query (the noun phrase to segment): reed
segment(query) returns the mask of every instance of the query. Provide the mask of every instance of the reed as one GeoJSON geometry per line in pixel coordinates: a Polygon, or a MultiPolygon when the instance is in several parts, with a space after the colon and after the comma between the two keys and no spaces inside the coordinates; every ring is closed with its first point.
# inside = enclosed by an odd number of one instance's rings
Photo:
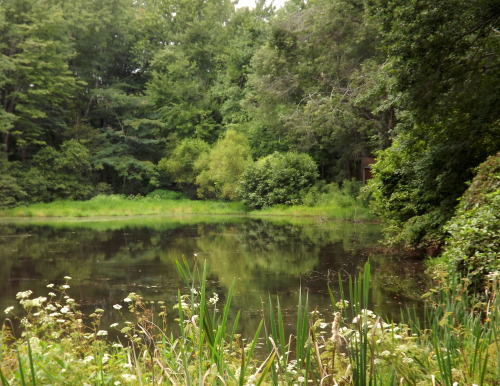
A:
{"type": "MultiPolygon", "coordinates": [[[[109,340],[102,324],[102,309],[86,316],[92,320],[87,328],[82,323],[83,316],[68,294],[69,284],[55,288],[45,297],[32,298],[30,291],[19,293],[17,298],[26,312],[18,317],[23,334],[16,338],[8,323],[2,325],[0,353],[0,378],[2,385],[67,384],[124,384],[217,385],[221,384],[324,385],[384,385],[421,384],[452,385],[457,384],[497,385],[500,378],[499,316],[498,279],[493,280],[486,297],[477,297],[459,285],[458,277],[451,277],[429,296],[424,318],[418,321],[415,310],[403,310],[401,323],[388,322],[369,310],[371,267],[367,263],[359,275],[345,282],[339,277],[339,292],[335,293],[329,288],[333,314],[322,318],[310,307],[307,292],[300,291],[294,333],[287,336],[280,300],[269,298],[261,323],[247,342],[238,333],[239,312],[232,311],[232,286],[222,302],[216,294],[208,294],[206,265],[191,264],[184,258],[176,264],[185,285],[184,290],[179,290],[173,310],[177,313],[177,335],[166,321],[167,306],[162,303],[152,305],[133,292],[122,302],[128,306],[124,324],[113,326],[122,337],[120,342],[109,340]],[[260,351],[257,347],[263,333],[267,348],[260,351]]],[[[114,308],[119,311],[123,306],[117,303],[114,308]]],[[[13,309],[4,310],[12,316],[13,309]]]]}

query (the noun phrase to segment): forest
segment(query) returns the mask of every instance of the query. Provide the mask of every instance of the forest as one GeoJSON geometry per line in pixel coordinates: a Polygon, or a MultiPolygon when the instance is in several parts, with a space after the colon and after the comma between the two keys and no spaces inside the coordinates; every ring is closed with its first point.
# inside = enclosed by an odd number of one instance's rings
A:
{"type": "Polygon", "coordinates": [[[0,173],[0,208],[65,199],[84,200],[103,194],[144,195],[161,190],[177,191],[192,199],[240,201],[252,208],[301,204],[307,191],[321,192],[360,178],[362,159],[375,156],[374,177],[363,193],[378,217],[388,223],[397,242],[430,250],[443,244],[443,226],[452,216],[459,200],[481,164],[500,150],[499,7],[495,0],[408,1],[382,0],[290,0],[280,9],[259,0],[254,9],[238,8],[229,0],[0,0],[0,173]]]}
{"type": "MultiPolygon", "coordinates": [[[[281,7],[259,0],[254,8],[238,7],[235,0],[0,0],[0,244],[3,286],[13,293],[0,318],[0,379],[3,385],[53,384],[292,385],[499,385],[500,364],[500,5],[497,0],[289,0],[281,7]],[[256,280],[244,257],[253,267],[296,266],[295,287],[260,299],[261,310],[230,305],[251,295],[233,285],[256,280]],[[320,314],[302,281],[308,274],[324,277],[328,311],[320,314]],[[170,223],[133,234],[134,227],[159,220],[163,213],[204,214],[182,228],[173,214],[170,223]],[[285,221],[311,221],[310,237],[298,237],[298,227],[263,221],[261,217],[296,210],[285,221]],[[339,261],[337,252],[345,246],[353,274],[316,268],[318,261],[339,261]],[[377,220],[372,223],[342,222],[350,232],[326,222],[332,202],[346,213],[351,209],[358,217],[340,216],[335,220],[377,220]],[[419,306],[399,308],[397,316],[373,313],[377,303],[395,304],[409,294],[419,306]],[[426,287],[424,295],[391,269],[417,267],[426,287]],[[385,243],[369,247],[361,241],[371,227],[385,230],[385,243]],[[245,272],[218,285],[213,268],[236,267],[245,272]],[[83,296],[80,285],[102,283],[105,298],[83,296]],[[250,314],[260,316],[250,334],[242,335],[237,322],[250,314]],[[52,204],[73,223],[65,227],[44,211],[52,204]],[[168,243],[179,256],[160,270],[152,264],[166,261],[168,243]],[[151,281],[150,276],[178,276],[174,285],[151,281]],[[221,214],[247,225],[239,235],[221,214]],[[212,249],[228,240],[222,261],[212,249]],[[372,160],[369,183],[362,184],[367,160],[372,160]],[[41,222],[28,223],[34,206],[40,211],[41,222]],[[297,301],[292,322],[286,296],[297,301]],[[103,276],[104,267],[119,274],[117,281],[103,276]],[[50,272],[50,280],[37,272],[36,264],[50,272]],[[173,241],[183,228],[188,241],[173,241]],[[210,247],[203,248],[202,234],[211,238],[210,247]],[[378,264],[369,252],[384,254],[378,264]],[[336,234],[327,238],[320,225],[336,234]],[[291,248],[283,247],[286,239],[295,240],[291,248]]],[[[278,276],[255,270],[273,290],[278,276]]]]}

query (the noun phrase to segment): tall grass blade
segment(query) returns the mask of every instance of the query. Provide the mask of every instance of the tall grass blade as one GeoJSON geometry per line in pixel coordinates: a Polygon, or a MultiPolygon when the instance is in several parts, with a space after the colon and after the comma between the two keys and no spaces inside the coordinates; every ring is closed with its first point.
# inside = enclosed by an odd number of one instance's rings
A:
{"type": "Polygon", "coordinates": [[[8,381],[5,377],[1,369],[0,370],[0,378],[2,382],[2,386],[8,386],[10,385],[8,381]]]}
{"type": "Polygon", "coordinates": [[[32,352],[31,345],[29,337],[28,336],[26,340],[28,349],[28,355],[30,368],[32,380],[32,385],[35,386],[36,386],[36,379],[34,365],[32,352]]]}

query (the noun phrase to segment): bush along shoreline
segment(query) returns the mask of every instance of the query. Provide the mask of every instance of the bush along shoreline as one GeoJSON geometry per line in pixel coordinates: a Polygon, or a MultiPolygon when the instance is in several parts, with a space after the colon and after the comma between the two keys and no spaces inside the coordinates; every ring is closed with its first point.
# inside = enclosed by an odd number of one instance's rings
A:
{"type": "Polygon", "coordinates": [[[456,384],[497,385],[500,378],[500,325],[499,274],[488,276],[487,296],[480,299],[456,284],[459,276],[453,275],[438,279],[438,286],[427,295],[425,314],[422,320],[411,310],[402,310],[402,321],[395,324],[368,310],[370,295],[370,266],[368,262],[360,275],[340,284],[340,293],[335,297],[331,290],[332,313],[328,316],[321,316],[309,308],[307,293],[301,293],[297,307],[297,316],[293,335],[286,335],[279,299],[270,298],[263,310],[263,318],[253,335],[244,340],[238,332],[239,311],[235,314],[231,308],[232,289],[222,303],[217,294],[208,294],[205,286],[206,269],[197,265],[192,267],[184,259],[176,265],[186,285],[183,291],[179,290],[176,304],[170,307],[160,301],[153,305],[134,292],[112,307],[124,317],[124,321],[107,326],[102,321],[103,309],[97,309],[89,315],[83,315],[74,299],[70,297],[70,278],[61,286],[48,285],[48,294],[35,298],[30,290],[16,294],[20,306],[6,308],[7,318],[2,326],[0,372],[1,385],[64,384],[160,384],[183,385],[203,384],[276,385],[306,384],[329,385],[452,385],[456,384]],[[166,320],[166,312],[175,312],[178,334],[174,334],[166,320]],[[265,340],[264,347],[258,347],[262,336],[265,340]],[[20,325],[14,333],[13,324],[20,325]]]}

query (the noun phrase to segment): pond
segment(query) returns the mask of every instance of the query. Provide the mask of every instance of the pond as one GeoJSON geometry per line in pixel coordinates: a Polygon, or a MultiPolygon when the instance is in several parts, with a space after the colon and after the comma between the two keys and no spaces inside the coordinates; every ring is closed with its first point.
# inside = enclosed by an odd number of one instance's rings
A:
{"type": "Polygon", "coordinates": [[[184,216],[180,217],[154,217],[59,220],[3,220],[0,224],[0,318],[4,318],[3,309],[15,304],[16,292],[32,290],[35,296],[46,296],[49,291],[47,283],[64,284],[66,275],[71,277],[69,293],[85,311],[91,311],[97,307],[104,309],[103,328],[116,321],[123,321],[121,313],[113,309],[113,305],[119,303],[132,291],[151,301],[165,300],[173,319],[175,313],[172,309],[179,291],[187,293],[176,267],[176,261],[184,256],[189,263],[201,265],[206,262],[208,294],[217,293],[222,302],[234,282],[233,311],[241,310],[240,328],[252,334],[262,316],[263,304],[278,297],[288,323],[293,323],[300,290],[309,296],[310,309],[317,309],[327,320],[332,318],[328,284],[338,297],[338,273],[345,279],[349,274],[356,275],[369,258],[372,265],[372,309],[388,320],[398,320],[402,305],[418,305],[425,281],[422,262],[405,258],[383,256],[373,252],[381,235],[380,224],[371,224],[323,221],[318,219],[232,217],[228,216],[184,216]]]}

